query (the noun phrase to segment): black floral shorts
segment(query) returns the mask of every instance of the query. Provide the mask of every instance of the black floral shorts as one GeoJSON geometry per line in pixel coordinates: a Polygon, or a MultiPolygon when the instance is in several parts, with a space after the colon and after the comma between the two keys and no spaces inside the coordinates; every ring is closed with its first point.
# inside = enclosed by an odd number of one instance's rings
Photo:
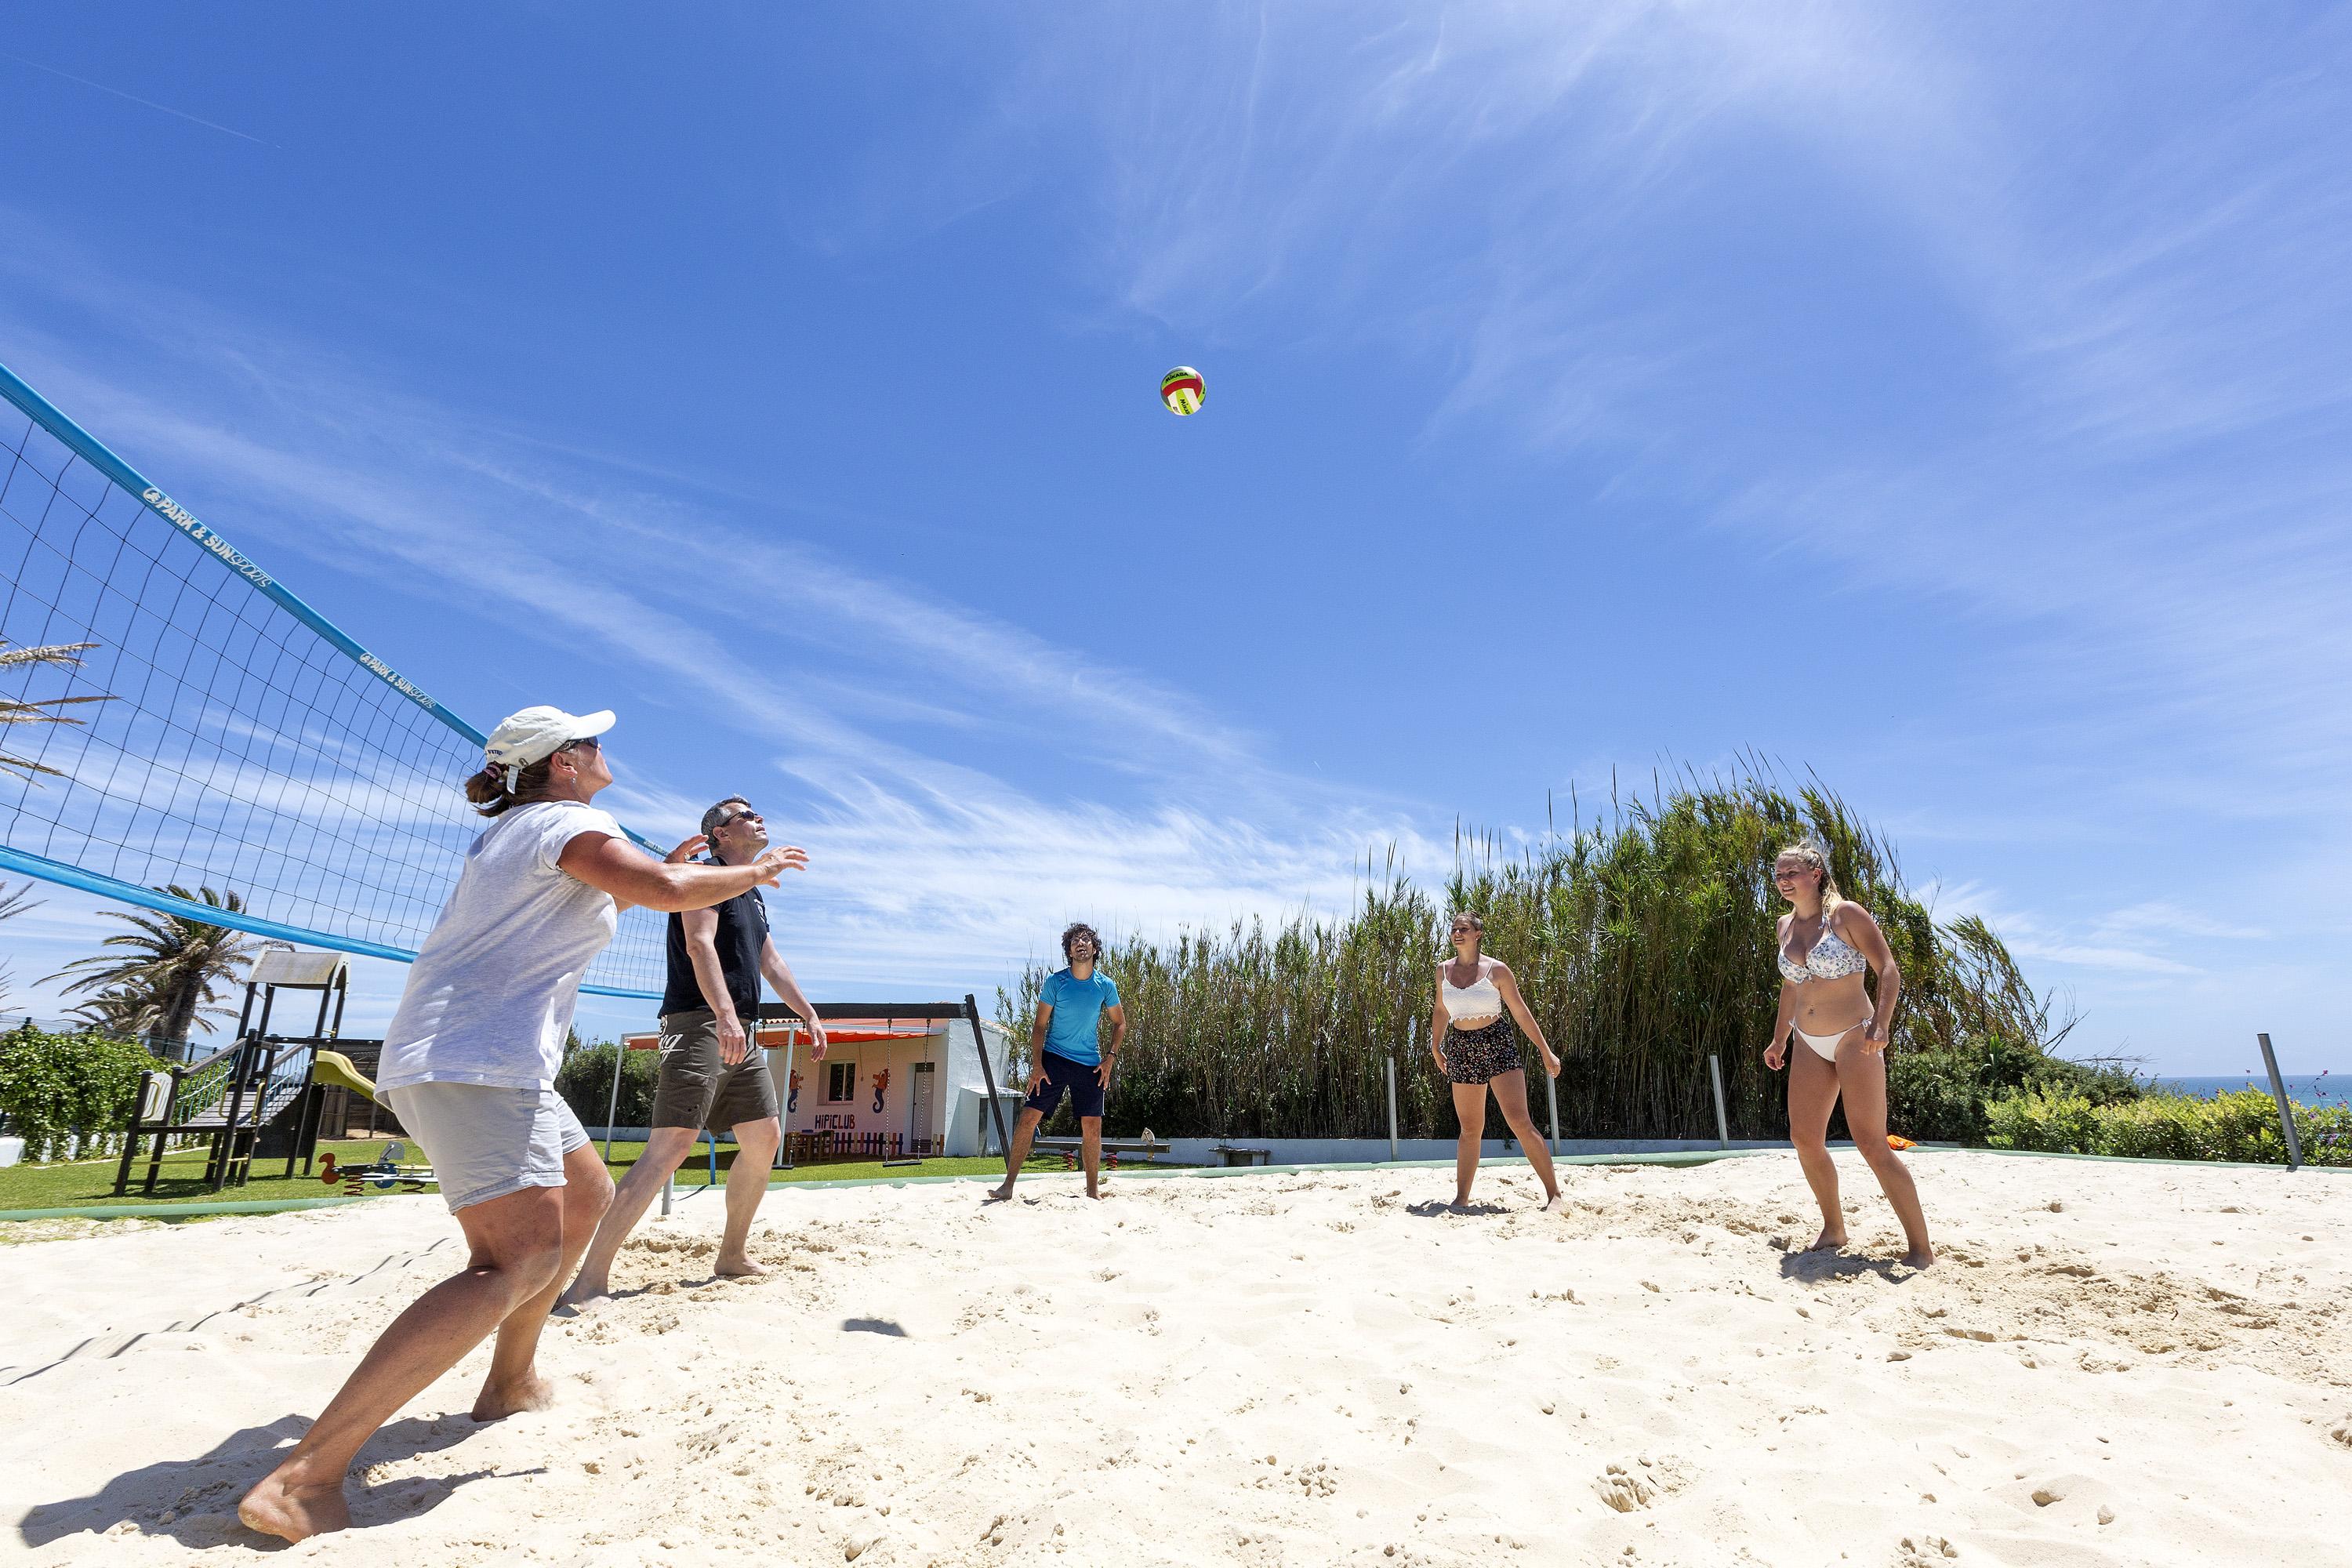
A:
{"type": "Polygon", "coordinates": [[[1473,1031],[1449,1027],[1442,1046],[1447,1079],[1453,1083],[1482,1085],[1505,1073],[1524,1068],[1519,1039],[1507,1016],[1473,1031]]]}

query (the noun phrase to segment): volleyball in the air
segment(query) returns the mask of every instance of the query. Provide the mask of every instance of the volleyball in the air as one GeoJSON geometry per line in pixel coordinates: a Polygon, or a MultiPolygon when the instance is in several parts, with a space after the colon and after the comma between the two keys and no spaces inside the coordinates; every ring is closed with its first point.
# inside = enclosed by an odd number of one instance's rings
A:
{"type": "Polygon", "coordinates": [[[1160,381],[1160,394],[1163,403],[1174,415],[1186,416],[1200,410],[1204,398],[1204,384],[1199,372],[1189,366],[1180,365],[1167,372],[1160,381]]]}

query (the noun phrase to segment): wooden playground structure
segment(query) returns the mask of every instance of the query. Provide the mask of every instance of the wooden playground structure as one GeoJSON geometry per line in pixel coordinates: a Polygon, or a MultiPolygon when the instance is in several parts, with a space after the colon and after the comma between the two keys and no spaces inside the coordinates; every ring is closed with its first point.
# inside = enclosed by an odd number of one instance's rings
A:
{"type": "MultiPolygon", "coordinates": [[[[313,1173],[320,1140],[400,1133],[397,1121],[376,1102],[370,1075],[381,1058],[382,1040],[342,1040],[341,1031],[348,993],[348,961],[339,953],[273,946],[262,952],[248,976],[236,1038],[222,1049],[184,1064],[162,1064],[142,1075],[112,1190],[125,1194],[143,1146],[148,1151],[142,1193],[154,1194],[166,1151],[205,1139],[209,1146],[202,1180],[214,1193],[248,1183],[255,1160],[284,1157],[286,1176],[313,1173]],[[317,1010],[307,1035],[272,1034],[282,993],[317,994],[317,1010]]],[[[818,1004],[816,1011],[835,1043],[846,1047],[904,1044],[934,1038],[949,1020],[969,1026],[985,1096],[979,1145],[987,1153],[992,1121],[998,1152],[1010,1146],[988,1033],[974,995],[957,1002],[818,1004]]],[[[788,1131],[777,1153],[780,1167],[862,1158],[912,1164],[944,1152],[938,1130],[818,1129],[788,1131]]],[[[320,1181],[351,1193],[433,1184],[430,1165],[408,1162],[406,1145],[394,1142],[366,1164],[341,1163],[330,1153],[320,1181]]],[[[753,1025],[761,1047],[783,1051],[784,1079],[807,1026],[780,1005],[766,1004],[753,1025]]],[[[658,1036],[631,1037],[616,1058],[611,1099],[617,1105],[621,1064],[629,1049],[654,1048],[658,1036]]],[[[877,1108],[890,1077],[885,1070],[871,1089],[877,1108]]],[[[614,1131],[609,1106],[604,1144],[610,1159],[614,1131]]],[[[712,1138],[709,1155],[715,1182],[718,1139],[712,1138]]]]}
{"type": "Polygon", "coordinates": [[[142,1074],[113,1191],[126,1193],[142,1142],[153,1140],[142,1192],[153,1194],[166,1148],[201,1138],[210,1144],[203,1178],[215,1193],[249,1181],[253,1161],[284,1154],[287,1175],[310,1171],[322,1129],[332,1111],[333,1136],[349,1135],[352,1121],[364,1120],[366,1133],[398,1128],[373,1102],[372,1083],[347,1052],[363,1054],[372,1068],[382,1041],[341,1041],[340,1034],[348,992],[348,961],[341,954],[273,946],[261,952],[247,978],[236,1036],[229,1046],[196,1060],[142,1074]],[[271,1034],[279,992],[317,994],[319,1006],[308,1035],[271,1034]]]}

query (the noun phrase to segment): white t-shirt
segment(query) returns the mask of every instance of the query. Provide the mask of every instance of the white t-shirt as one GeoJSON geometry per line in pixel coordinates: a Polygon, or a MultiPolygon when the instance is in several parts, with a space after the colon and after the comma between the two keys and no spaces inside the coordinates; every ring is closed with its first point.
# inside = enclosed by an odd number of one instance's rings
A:
{"type": "Polygon", "coordinates": [[[503,814],[471,846],[456,889],[421,949],[386,1036],[376,1085],[381,1090],[430,1080],[547,1089],[554,1083],[583,974],[615,934],[618,909],[613,897],[563,872],[557,860],[572,837],[593,832],[626,840],[614,817],[584,803],[559,801],[527,804],[503,814]]]}

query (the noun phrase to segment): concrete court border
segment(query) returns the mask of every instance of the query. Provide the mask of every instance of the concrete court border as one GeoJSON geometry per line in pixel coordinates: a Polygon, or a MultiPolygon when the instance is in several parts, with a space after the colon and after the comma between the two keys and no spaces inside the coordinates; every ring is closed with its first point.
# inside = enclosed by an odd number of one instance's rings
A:
{"type": "MultiPolygon", "coordinates": [[[[131,1204],[0,1211],[0,1222],[67,1218],[191,1218],[302,1211],[374,1201],[372,1195],[177,1204],[131,1204]]],[[[1139,1176],[1215,1178],[1307,1172],[1341,1172],[1377,1169],[1452,1169],[1451,1160],[1405,1162],[1350,1162],[1222,1168],[1129,1166],[1116,1173],[1122,1179],[1139,1176]]],[[[1558,1156],[1559,1164],[1651,1164],[1682,1166],[1775,1152],[1768,1149],[1558,1156]]],[[[769,1182],[768,1191],[825,1190],[995,1181],[984,1173],[769,1182]]],[[[1481,1166],[1527,1166],[1525,1156],[1486,1157],[1481,1166]]],[[[1028,1173],[1033,1177],[1078,1173],[1052,1169],[1028,1173]]],[[[680,1200],[710,1189],[698,1184],[681,1193],[680,1200]]]]}
{"type": "MultiPolygon", "coordinates": [[[[374,1201],[371,1195],[215,1203],[120,1205],[0,1211],[0,1223],[63,1218],[164,1220],[303,1211],[374,1201]]],[[[1346,1162],[1218,1168],[1129,1166],[1114,1173],[1123,1180],[1137,1177],[1213,1179],[1287,1173],[1454,1168],[1451,1160],[1346,1162]]],[[[2283,1163],[2213,1161],[1970,1147],[1923,1142],[1904,1152],[1930,1154],[1955,1153],[2193,1168],[2288,1172],[2283,1163]]],[[[1737,1149],[1555,1156],[1556,1165],[1648,1165],[1682,1169],[1721,1161],[1784,1152],[1785,1149],[1737,1149]]],[[[770,1182],[768,1191],[831,1190],[992,1181],[986,1173],[770,1182]]],[[[1481,1167],[1529,1165],[1524,1155],[1483,1158],[1481,1167]]],[[[2352,1167],[2306,1164],[2300,1171],[2352,1175],[2352,1167]]],[[[1028,1172],[1031,1178],[1078,1174],[1069,1170],[1028,1172]]],[[[698,1184],[680,1197],[709,1190],[698,1184]]],[[[1832,1151],[1853,1148],[1852,1143],[1835,1143],[1832,1151]]]]}

